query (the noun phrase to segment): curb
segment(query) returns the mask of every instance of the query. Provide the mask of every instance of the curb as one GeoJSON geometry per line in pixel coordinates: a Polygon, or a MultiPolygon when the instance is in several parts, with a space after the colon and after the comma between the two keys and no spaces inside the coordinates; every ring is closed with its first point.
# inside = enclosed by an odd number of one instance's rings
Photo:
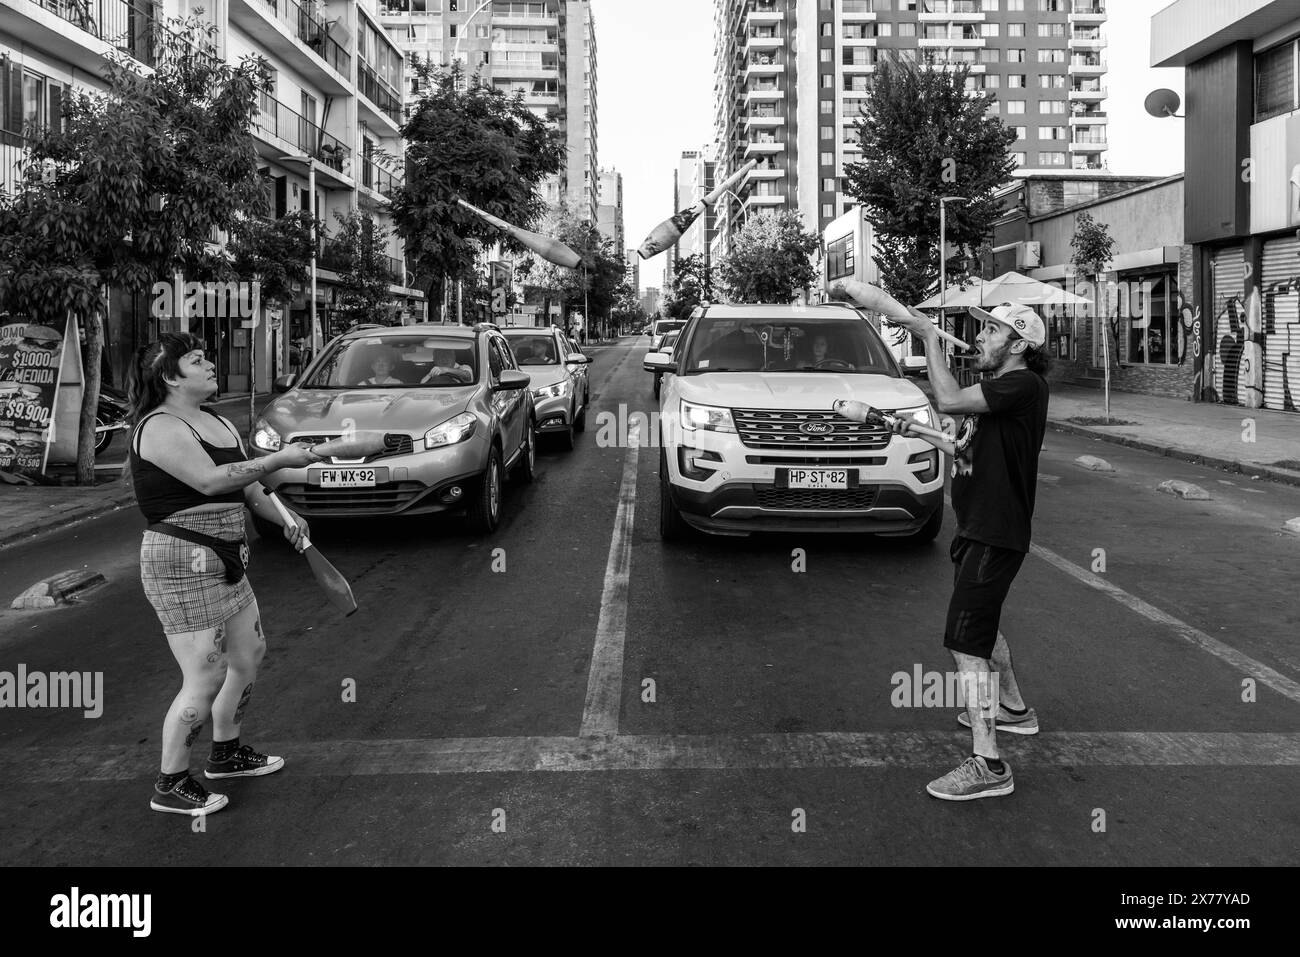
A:
{"type": "Polygon", "coordinates": [[[134,490],[127,489],[112,497],[70,512],[65,512],[36,528],[0,531],[0,551],[18,545],[28,543],[53,532],[69,528],[89,521],[132,505],[134,500],[134,490]]]}
{"type": "Polygon", "coordinates": [[[1184,449],[1160,446],[1155,443],[1050,419],[1047,426],[1052,430],[1101,440],[1110,443],[1153,453],[1199,465],[1239,474],[1256,475],[1274,482],[1300,487],[1300,473],[1276,468],[1214,457],[1184,449]]]}

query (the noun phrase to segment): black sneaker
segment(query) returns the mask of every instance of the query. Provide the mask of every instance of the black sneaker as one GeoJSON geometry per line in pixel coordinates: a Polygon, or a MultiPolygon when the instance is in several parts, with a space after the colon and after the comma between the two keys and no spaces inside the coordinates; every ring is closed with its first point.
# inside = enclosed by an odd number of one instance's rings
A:
{"type": "Polygon", "coordinates": [[[257,752],[251,746],[243,745],[225,760],[216,761],[209,757],[204,774],[209,779],[261,776],[277,771],[284,766],[284,758],[277,756],[271,756],[257,752]]]}
{"type": "Polygon", "coordinates": [[[188,774],[168,791],[161,792],[155,787],[150,804],[151,809],[162,812],[198,817],[215,812],[226,806],[228,799],[227,795],[208,792],[202,785],[188,774]]]}

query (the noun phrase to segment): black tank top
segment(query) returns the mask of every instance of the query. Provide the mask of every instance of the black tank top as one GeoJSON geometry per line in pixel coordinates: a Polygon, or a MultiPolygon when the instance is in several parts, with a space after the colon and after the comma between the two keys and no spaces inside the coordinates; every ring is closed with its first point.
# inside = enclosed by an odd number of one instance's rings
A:
{"type": "MultiPolygon", "coordinates": [[[[243,503],[245,490],[240,489],[212,496],[206,495],[141,456],[138,449],[140,432],[144,424],[155,415],[171,413],[155,412],[142,419],[135,429],[130,450],[130,461],[137,504],[150,524],[157,523],[182,510],[205,504],[218,503],[243,503]]],[[[233,447],[215,446],[207,442],[186,422],[189,428],[216,466],[224,465],[245,460],[245,456],[238,443],[233,447]]],[[[226,424],[220,417],[204,409],[209,414],[226,424]]]]}

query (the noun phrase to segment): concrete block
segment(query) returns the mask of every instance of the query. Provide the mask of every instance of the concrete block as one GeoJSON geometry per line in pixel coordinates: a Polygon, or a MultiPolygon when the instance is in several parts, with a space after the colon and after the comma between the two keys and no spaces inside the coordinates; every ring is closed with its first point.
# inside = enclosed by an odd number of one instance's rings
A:
{"type": "Polygon", "coordinates": [[[1086,470],[1105,472],[1115,472],[1114,467],[1107,461],[1098,457],[1090,455],[1084,455],[1075,459],[1075,463],[1086,470]]]}
{"type": "Polygon", "coordinates": [[[1190,500],[1210,500],[1211,496],[1206,490],[1194,484],[1179,480],[1168,480],[1162,483],[1156,488],[1160,491],[1175,495],[1180,498],[1190,500]]]}
{"type": "Polygon", "coordinates": [[[32,609],[49,608],[61,603],[66,603],[80,592],[106,581],[105,577],[99,572],[87,569],[75,569],[61,572],[29,587],[11,602],[11,609],[32,609]]]}
{"type": "Polygon", "coordinates": [[[1282,531],[1300,537],[1300,516],[1288,520],[1282,527],[1282,531]]]}

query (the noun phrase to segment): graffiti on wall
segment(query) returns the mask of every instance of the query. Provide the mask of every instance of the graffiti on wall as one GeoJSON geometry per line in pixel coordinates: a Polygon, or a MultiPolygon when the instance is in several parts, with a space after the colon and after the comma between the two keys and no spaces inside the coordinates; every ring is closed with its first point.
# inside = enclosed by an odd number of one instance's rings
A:
{"type": "Polygon", "coordinates": [[[1249,295],[1229,297],[1217,313],[1214,321],[1215,352],[1207,357],[1208,400],[1252,408],[1279,408],[1288,411],[1300,411],[1300,323],[1296,321],[1300,314],[1293,303],[1287,310],[1279,308],[1282,297],[1300,296],[1300,274],[1290,278],[1252,289],[1249,295]]]}
{"type": "Polygon", "coordinates": [[[1262,290],[1261,324],[1259,328],[1261,350],[1263,401],[1265,407],[1282,409],[1288,411],[1299,411],[1300,389],[1300,273],[1283,280],[1268,283],[1262,290]]]}

